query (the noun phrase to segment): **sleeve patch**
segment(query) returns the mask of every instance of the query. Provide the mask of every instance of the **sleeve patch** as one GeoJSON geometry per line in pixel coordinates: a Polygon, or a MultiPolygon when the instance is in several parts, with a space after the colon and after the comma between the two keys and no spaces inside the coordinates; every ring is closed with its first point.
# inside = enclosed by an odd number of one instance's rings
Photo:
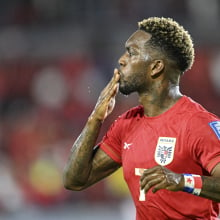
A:
{"type": "Polygon", "coordinates": [[[209,124],[212,129],[216,135],[219,140],[220,140],[220,121],[212,121],[214,122],[210,122],[209,124]]]}

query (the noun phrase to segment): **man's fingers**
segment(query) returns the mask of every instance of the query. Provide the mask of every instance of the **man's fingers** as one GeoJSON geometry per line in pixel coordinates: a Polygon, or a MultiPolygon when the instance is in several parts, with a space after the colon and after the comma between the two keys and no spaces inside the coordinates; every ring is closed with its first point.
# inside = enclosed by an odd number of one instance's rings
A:
{"type": "Polygon", "coordinates": [[[166,179],[163,179],[163,180],[153,187],[152,192],[155,193],[159,190],[162,189],[167,189],[168,186],[167,185],[166,179]]]}
{"type": "Polygon", "coordinates": [[[153,177],[155,178],[148,180],[150,179],[143,180],[141,183],[141,190],[142,188],[145,192],[146,193],[148,192],[150,188],[157,186],[158,185],[159,187],[161,183],[164,183],[164,178],[161,176],[156,176],[158,177],[153,177]]]}
{"type": "Polygon", "coordinates": [[[182,175],[180,174],[175,173],[164,167],[160,166],[155,166],[155,167],[145,170],[142,175],[140,179],[140,183],[141,189],[144,189],[146,193],[151,187],[154,193],[161,189],[165,189],[173,191],[178,191],[182,189],[182,185],[179,183],[181,183],[182,175]]]}
{"type": "Polygon", "coordinates": [[[119,88],[119,83],[118,83],[114,86],[113,90],[112,97],[115,97],[118,92],[119,88]]]}
{"type": "Polygon", "coordinates": [[[146,186],[144,185],[149,185],[150,187],[154,186],[152,185],[154,182],[155,179],[155,182],[162,181],[164,178],[165,177],[157,174],[152,174],[147,176],[146,175],[143,179],[143,175],[141,180],[140,178],[140,185],[142,189],[146,186]]]}
{"type": "Polygon", "coordinates": [[[114,70],[114,74],[112,78],[109,83],[108,83],[104,89],[101,94],[102,96],[107,97],[105,96],[111,97],[113,93],[115,92],[111,93],[112,89],[114,91],[115,86],[117,85],[119,80],[120,76],[118,69],[115,68],[114,70]]]}
{"type": "Polygon", "coordinates": [[[114,79],[117,83],[118,82],[120,78],[120,74],[118,69],[116,67],[114,70],[114,79]]]}
{"type": "Polygon", "coordinates": [[[148,176],[152,175],[152,177],[156,175],[162,175],[163,173],[160,167],[161,166],[155,166],[155,167],[148,169],[144,170],[144,171],[140,179],[142,182],[142,179],[146,178],[146,176],[148,176]]]}
{"type": "Polygon", "coordinates": [[[115,69],[114,72],[114,74],[110,82],[107,86],[107,91],[110,91],[115,88],[115,85],[117,85],[120,77],[118,69],[115,69]]]}

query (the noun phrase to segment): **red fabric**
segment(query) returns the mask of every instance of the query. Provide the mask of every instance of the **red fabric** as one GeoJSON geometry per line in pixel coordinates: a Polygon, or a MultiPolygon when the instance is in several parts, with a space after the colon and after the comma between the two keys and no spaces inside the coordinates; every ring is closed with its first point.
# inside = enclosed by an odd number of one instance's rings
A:
{"type": "Polygon", "coordinates": [[[209,125],[209,122],[219,120],[217,117],[209,113],[201,106],[185,96],[170,109],[164,113],[156,117],[147,117],[144,114],[142,105],[134,108],[124,114],[115,121],[105,136],[100,144],[101,149],[107,153],[111,158],[122,165],[125,179],[131,192],[137,211],[137,220],[148,219],[153,219],[162,213],[169,218],[160,218],[163,219],[194,219],[198,218],[205,219],[210,219],[218,216],[218,205],[210,200],[206,199],[184,192],[173,192],[166,190],[160,190],[155,194],[150,190],[145,196],[145,201],[139,201],[140,191],[139,180],[141,176],[135,175],[135,169],[140,168],[148,169],[160,164],[177,173],[190,173],[200,175],[209,175],[216,164],[220,162],[220,143],[214,132],[209,125]],[[155,207],[154,212],[151,212],[151,207],[155,207]]]}
{"type": "Polygon", "coordinates": [[[197,176],[193,175],[194,181],[194,188],[198,189],[202,189],[202,180],[201,176],[197,176]]]}

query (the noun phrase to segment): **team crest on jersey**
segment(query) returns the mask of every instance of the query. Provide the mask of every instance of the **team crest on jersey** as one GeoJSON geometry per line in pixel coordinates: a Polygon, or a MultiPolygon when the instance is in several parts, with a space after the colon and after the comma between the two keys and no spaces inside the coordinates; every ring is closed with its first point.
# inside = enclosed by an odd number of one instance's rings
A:
{"type": "Polygon", "coordinates": [[[209,124],[212,129],[215,133],[218,139],[220,140],[220,121],[212,121],[214,122],[210,122],[209,124]]]}
{"type": "Polygon", "coordinates": [[[175,146],[176,142],[176,138],[170,137],[159,137],[155,152],[155,160],[159,165],[163,165],[164,166],[169,164],[173,161],[175,146]]]}

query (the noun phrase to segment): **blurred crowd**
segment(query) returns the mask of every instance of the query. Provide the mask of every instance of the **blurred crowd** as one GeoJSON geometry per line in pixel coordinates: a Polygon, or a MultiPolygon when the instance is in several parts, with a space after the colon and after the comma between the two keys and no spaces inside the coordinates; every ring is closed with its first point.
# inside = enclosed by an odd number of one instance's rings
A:
{"type": "MultiPolygon", "coordinates": [[[[0,186],[0,212],[15,212],[30,205],[39,207],[54,206],[61,204],[92,203],[120,203],[129,197],[127,189],[122,179],[121,171],[83,192],[69,192],[62,187],[62,171],[72,145],[81,130],[97,100],[100,91],[111,77],[113,70],[117,65],[117,61],[124,50],[124,42],[127,38],[137,27],[137,22],[145,17],[154,16],[172,17],[186,27],[193,36],[196,50],[196,59],[193,68],[184,75],[181,82],[182,92],[199,102],[210,111],[220,116],[220,32],[217,27],[220,19],[220,4],[218,0],[189,0],[179,1],[177,5],[175,0],[158,1],[113,0],[109,1],[97,0],[62,0],[14,0],[8,1],[2,0],[0,11],[0,173],[1,177],[0,186]]],[[[99,139],[111,123],[117,116],[130,107],[138,104],[135,94],[125,98],[119,93],[116,108],[105,124],[99,139]]]]}

